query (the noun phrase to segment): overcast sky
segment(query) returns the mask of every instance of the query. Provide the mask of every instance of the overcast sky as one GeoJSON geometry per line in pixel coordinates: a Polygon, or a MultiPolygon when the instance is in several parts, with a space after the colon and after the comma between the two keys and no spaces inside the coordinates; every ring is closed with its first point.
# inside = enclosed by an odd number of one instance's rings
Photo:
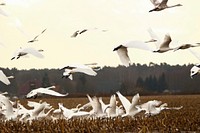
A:
{"type": "MultiPolygon", "coordinates": [[[[194,0],[169,0],[167,5],[182,4],[183,6],[164,10],[159,12],[147,12],[154,8],[150,0],[53,0],[3,0],[7,4],[4,6],[0,6],[0,9],[4,11],[8,14],[8,18],[0,14],[0,42],[5,46],[0,46],[0,50],[1,54],[0,58],[1,62],[1,67],[6,67],[11,68],[15,67],[19,69],[42,68],[59,68],[71,63],[90,63],[95,62],[102,66],[117,66],[121,63],[116,52],[112,52],[114,47],[130,40],[138,40],[145,41],[151,38],[146,30],[151,27],[159,36],[160,38],[164,38],[164,34],[169,33],[173,40],[177,40],[179,46],[183,43],[193,43],[200,42],[200,22],[199,11],[200,1],[194,0]],[[14,51],[20,47],[28,47],[28,46],[44,50],[43,54],[44,58],[42,59],[31,56],[28,58],[21,58],[17,60],[11,60],[14,51]],[[48,29],[37,39],[40,41],[30,44],[25,43],[46,28],[48,29]],[[91,30],[75,38],[69,37],[77,30],[81,30],[86,28],[91,30]],[[102,30],[107,30],[106,32],[102,32],[102,30]]],[[[161,54],[152,52],[134,49],[129,49],[129,55],[132,63],[140,63],[142,64],[151,62],[158,63],[165,62],[172,65],[181,64],[196,63],[200,62],[192,54],[185,50],[181,50],[176,52],[169,52],[161,54]]],[[[200,48],[192,48],[198,52],[200,48]]]]}

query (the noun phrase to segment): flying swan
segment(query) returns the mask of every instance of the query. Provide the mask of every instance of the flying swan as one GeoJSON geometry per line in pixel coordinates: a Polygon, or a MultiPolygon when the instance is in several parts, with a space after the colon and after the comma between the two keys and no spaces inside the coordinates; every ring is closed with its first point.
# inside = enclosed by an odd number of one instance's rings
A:
{"type": "Polygon", "coordinates": [[[156,7],[148,12],[159,11],[169,8],[171,8],[181,6],[183,5],[179,4],[178,4],[170,6],[167,5],[168,0],[162,0],[161,2],[158,0],[150,0],[154,6],[154,7],[156,7]]]}

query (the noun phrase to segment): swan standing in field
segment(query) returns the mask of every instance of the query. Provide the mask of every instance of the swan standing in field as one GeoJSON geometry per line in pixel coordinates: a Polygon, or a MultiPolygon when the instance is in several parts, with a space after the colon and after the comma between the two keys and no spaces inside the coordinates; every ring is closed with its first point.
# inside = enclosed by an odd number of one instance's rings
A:
{"type": "Polygon", "coordinates": [[[61,68],[62,71],[64,68],[63,76],[62,78],[66,77],[64,78],[68,78],[72,80],[73,80],[72,74],[77,72],[84,73],[91,76],[96,76],[97,74],[90,66],[81,64],[70,64],[72,65],[68,65],[65,67],[61,68]]]}
{"type": "Polygon", "coordinates": [[[34,37],[32,40],[28,41],[28,43],[32,43],[39,40],[36,39],[47,30],[45,28],[41,33],[34,37]]]}
{"type": "Polygon", "coordinates": [[[8,76],[8,77],[4,74],[2,70],[0,70],[0,82],[1,80],[4,84],[9,85],[10,83],[9,78],[14,78],[14,76],[8,76]]]}
{"type": "Polygon", "coordinates": [[[156,11],[160,11],[165,9],[170,8],[181,6],[183,5],[179,4],[178,4],[170,6],[167,5],[168,0],[162,0],[161,2],[158,0],[150,0],[154,6],[154,7],[156,7],[148,12],[156,11]]]}
{"type": "Polygon", "coordinates": [[[151,51],[151,50],[147,45],[147,44],[141,41],[131,41],[126,43],[125,43],[118,46],[113,49],[113,51],[117,51],[117,53],[120,59],[122,64],[127,67],[131,64],[131,63],[130,59],[128,55],[128,50],[126,49],[131,48],[135,48],[151,51]]]}
{"type": "Polygon", "coordinates": [[[44,51],[44,50],[39,49],[41,50],[36,50],[35,48],[31,47],[27,47],[25,48],[21,48],[15,51],[12,58],[11,59],[11,60],[16,59],[18,59],[23,56],[27,56],[29,54],[36,56],[35,57],[41,58],[45,57],[40,53],[44,51]]]}
{"type": "Polygon", "coordinates": [[[38,88],[31,91],[26,95],[26,98],[33,98],[31,97],[36,98],[38,94],[45,94],[54,96],[58,96],[61,97],[59,96],[63,97],[68,95],[68,93],[64,94],[61,94],[53,90],[49,90],[56,87],[54,86],[49,86],[51,87],[43,88],[38,88]]]}
{"type": "Polygon", "coordinates": [[[140,99],[140,98],[139,94],[137,94],[132,98],[132,102],[131,102],[124,96],[118,91],[119,92],[116,92],[122,104],[125,109],[125,113],[126,112],[123,116],[122,114],[123,118],[125,116],[134,116],[142,110],[138,110],[138,108],[136,108],[136,106],[138,103],[140,99]]]}

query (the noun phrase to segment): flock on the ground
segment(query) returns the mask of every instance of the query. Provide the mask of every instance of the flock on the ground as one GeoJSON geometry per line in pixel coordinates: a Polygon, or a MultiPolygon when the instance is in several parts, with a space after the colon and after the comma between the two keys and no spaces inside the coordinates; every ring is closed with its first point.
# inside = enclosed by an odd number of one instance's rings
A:
{"type": "MultiPolygon", "coordinates": [[[[118,91],[110,97],[110,103],[104,103],[102,97],[95,97],[97,96],[92,97],[87,95],[89,102],[83,105],[79,104],[73,108],[68,108],[61,103],[58,103],[58,108],[54,108],[48,103],[44,101],[40,100],[39,102],[31,101],[27,101],[28,108],[21,104],[19,100],[12,101],[7,97],[7,93],[0,94],[0,112],[1,120],[6,121],[10,120],[26,122],[31,122],[32,120],[49,119],[51,120],[64,119],[68,120],[72,118],[83,118],[87,119],[92,118],[92,119],[99,118],[105,118],[110,117],[108,118],[121,117],[134,117],[140,113],[140,116],[149,117],[159,114],[162,110],[178,110],[182,108],[182,106],[178,107],[168,107],[167,103],[162,103],[162,101],[156,100],[151,100],[147,102],[143,103],[140,100],[140,96],[141,95],[137,94],[131,98],[133,99],[130,101],[118,91]],[[118,95],[119,102],[116,97],[116,93],[118,95]]],[[[48,88],[40,88],[35,90],[39,92],[48,93],[46,94],[57,96],[65,96],[68,94],[60,94],[54,91],[50,92],[44,91],[41,89],[50,89],[48,88]]],[[[31,91],[27,96],[32,95],[31,91]]],[[[54,87],[49,87],[52,88],[54,87]]]]}

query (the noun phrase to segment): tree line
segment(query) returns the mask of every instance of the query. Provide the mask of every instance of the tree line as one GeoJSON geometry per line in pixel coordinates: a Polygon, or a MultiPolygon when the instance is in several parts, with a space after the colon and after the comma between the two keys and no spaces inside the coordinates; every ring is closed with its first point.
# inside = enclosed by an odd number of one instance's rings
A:
{"type": "Polygon", "coordinates": [[[97,75],[95,77],[86,75],[82,73],[73,73],[73,80],[62,78],[63,70],[53,69],[37,69],[23,70],[19,70],[15,68],[10,69],[8,68],[1,68],[6,75],[12,75],[16,78],[10,80],[11,84],[7,86],[2,83],[0,83],[1,92],[6,91],[13,95],[19,96],[21,97],[25,95],[33,89],[41,87],[47,87],[52,85],[56,85],[56,91],[63,93],[68,92],[72,96],[85,96],[85,94],[100,95],[109,95],[119,91],[126,95],[134,95],[135,93],[139,93],[144,95],[161,94],[193,94],[200,93],[200,76],[197,75],[195,78],[191,79],[190,76],[190,70],[193,66],[192,64],[184,65],[176,65],[172,66],[165,63],[158,64],[148,64],[150,65],[142,64],[133,64],[129,67],[119,66],[116,67],[104,66],[101,70],[97,71],[97,75]]]}

